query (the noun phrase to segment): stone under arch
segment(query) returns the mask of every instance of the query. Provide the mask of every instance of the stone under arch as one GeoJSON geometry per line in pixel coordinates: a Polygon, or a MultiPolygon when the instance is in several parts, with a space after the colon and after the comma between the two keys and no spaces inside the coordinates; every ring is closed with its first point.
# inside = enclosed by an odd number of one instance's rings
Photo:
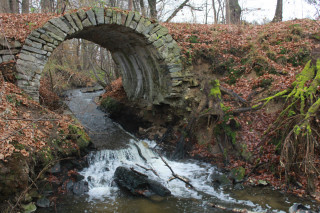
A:
{"type": "Polygon", "coordinates": [[[18,74],[18,86],[22,88],[36,100],[39,101],[39,90],[41,74],[46,63],[51,54],[60,43],[68,39],[77,38],[81,38],[94,42],[111,51],[114,60],[120,68],[122,73],[124,89],[130,99],[144,99],[153,104],[170,103],[170,99],[180,96],[173,88],[181,83],[182,75],[182,66],[180,58],[180,48],[169,33],[167,28],[142,16],[137,12],[130,12],[109,8],[95,8],[87,11],[82,10],[56,18],[51,19],[40,28],[31,32],[21,50],[16,66],[18,74]]]}

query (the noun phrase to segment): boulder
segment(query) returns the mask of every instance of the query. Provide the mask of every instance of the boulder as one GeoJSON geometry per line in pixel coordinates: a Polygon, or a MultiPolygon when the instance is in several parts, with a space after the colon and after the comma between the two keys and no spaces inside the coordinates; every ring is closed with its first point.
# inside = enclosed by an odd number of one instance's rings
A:
{"type": "Polygon", "coordinates": [[[44,197],[39,199],[38,199],[36,203],[37,206],[42,208],[46,208],[50,207],[50,200],[44,197]]]}
{"type": "Polygon", "coordinates": [[[84,193],[89,191],[88,182],[86,181],[80,181],[73,184],[73,193],[76,195],[80,195],[84,194],[84,193]]]}
{"type": "Polygon", "coordinates": [[[116,170],[114,174],[114,179],[118,186],[125,189],[129,191],[134,195],[142,195],[146,197],[149,197],[156,194],[157,195],[162,196],[162,197],[171,195],[171,192],[159,182],[149,179],[147,176],[141,175],[125,167],[124,167],[119,166],[116,170]]]}
{"type": "Polygon", "coordinates": [[[289,208],[289,213],[316,213],[316,212],[309,209],[303,205],[299,203],[295,203],[294,205],[289,208]]]}

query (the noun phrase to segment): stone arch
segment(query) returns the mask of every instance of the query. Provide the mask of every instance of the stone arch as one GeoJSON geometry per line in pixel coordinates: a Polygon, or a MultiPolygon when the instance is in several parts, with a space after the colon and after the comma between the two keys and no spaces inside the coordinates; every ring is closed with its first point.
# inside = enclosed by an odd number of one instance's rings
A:
{"type": "Polygon", "coordinates": [[[41,74],[46,63],[51,54],[60,43],[68,39],[77,38],[81,38],[94,42],[111,51],[113,58],[121,70],[123,78],[123,83],[125,91],[130,99],[144,99],[153,104],[168,103],[168,100],[178,97],[173,87],[181,82],[181,76],[182,66],[180,58],[180,48],[169,33],[167,28],[142,16],[137,12],[130,12],[118,10],[110,8],[95,8],[87,11],[82,10],[56,18],[51,19],[40,28],[32,31],[26,39],[17,62],[18,82],[18,86],[22,88],[36,100],[39,101],[39,90],[41,74]]]}

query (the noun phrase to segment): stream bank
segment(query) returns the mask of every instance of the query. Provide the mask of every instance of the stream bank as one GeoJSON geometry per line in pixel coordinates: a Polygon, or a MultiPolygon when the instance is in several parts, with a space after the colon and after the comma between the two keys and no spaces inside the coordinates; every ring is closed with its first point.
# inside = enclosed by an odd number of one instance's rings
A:
{"type": "MultiPolygon", "coordinates": [[[[188,179],[197,190],[195,191],[186,187],[184,183],[178,180],[168,181],[172,175],[169,169],[165,165],[158,154],[161,150],[154,141],[137,139],[135,136],[127,132],[120,126],[116,124],[109,118],[101,115],[101,111],[97,110],[93,100],[100,93],[94,94],[83,93],[79,90],[74,90],[70,92],[68,104],[71,110],[81,110],[73,112],[82,122],[94,139],[94,134],[102,135],[109,134],[103,139],[105,144],[101,145],[101,141],[94,145],[97,149],[93,150],[87,155],[88,165],[89,166],[78,172],[88,184],[88,193],[77,196],[68,193],[59,197],[56,208],[60,212],[77,212],[86,210],[88,212],[166,212],[221,212],[221,209],[213,208],[210,204],[224,206],[230,209],[234,208],[262,212],[270,211],[281,212],[286,212],[294,203],[298,202],[307,203],[314,208],[314,204],[298,198],[288,196],[275,191],[270,191],[266,188],[244,188],[235,190],[232,186],[224,188],[220,185],[215,185],[213,180],[218,175],[224,175],[217,168],[207,163],[188,159],[177,161],[173,161],[165,158],[168,163],[176,173],[188,179]],[[145,174],[151,179],[159,181],[170,190],[173,196],[165,198],[155,196],[147,199],[139,196],[133,196],[129,193],[118,188],[113,181],[114,173],[119,166],[132,167],[141,173],[145,174]],[[137,164],[147,168],[152,168],[159,174],[159,178],[153,172],[138,168],[137,164]],[[127,139],[126,146],[123,146],[123,138],[127,139]],[[143,160],[138,150],[143,154],[144,158],[143,160]],[[251,195],[256,194],[256,200],[251,195]],[[248,192],[247,195],[240,192],[248,192]],[[113,137],[114,133],[117,137],[113,137]],[[257,194],[262,194],[261,197],[257,194]],[[120,142],[116,139],[118,137],[120,142]]],[[[41,212],[55,212],[54,208],[46,208],[38,210],[41,212]]],[[[102,139],[101,136],[96,139],[102,139]]]]}

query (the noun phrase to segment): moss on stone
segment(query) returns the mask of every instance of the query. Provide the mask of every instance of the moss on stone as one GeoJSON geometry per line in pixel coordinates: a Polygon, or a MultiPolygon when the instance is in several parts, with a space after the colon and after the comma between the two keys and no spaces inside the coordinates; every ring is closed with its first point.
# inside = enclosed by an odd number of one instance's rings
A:
{"type": "Polygon", "coordinates": [[[211,88],[210,92],[210,96],[213,96],[215,98],[221,99],[220,83],[219,80],[216,79],[216,80],[211,81],[212,88],[211,88]]]}
{"type": "Polygon", "coordinates": [[[81,128],[75,125],[69,125],[68,129],[69,131],[69,136],[71,140],[75,141],[77,145],[78,145],[80,149],[83,149],[87,147],[90,143],[90,139],[86,132],[81,128]]]}

